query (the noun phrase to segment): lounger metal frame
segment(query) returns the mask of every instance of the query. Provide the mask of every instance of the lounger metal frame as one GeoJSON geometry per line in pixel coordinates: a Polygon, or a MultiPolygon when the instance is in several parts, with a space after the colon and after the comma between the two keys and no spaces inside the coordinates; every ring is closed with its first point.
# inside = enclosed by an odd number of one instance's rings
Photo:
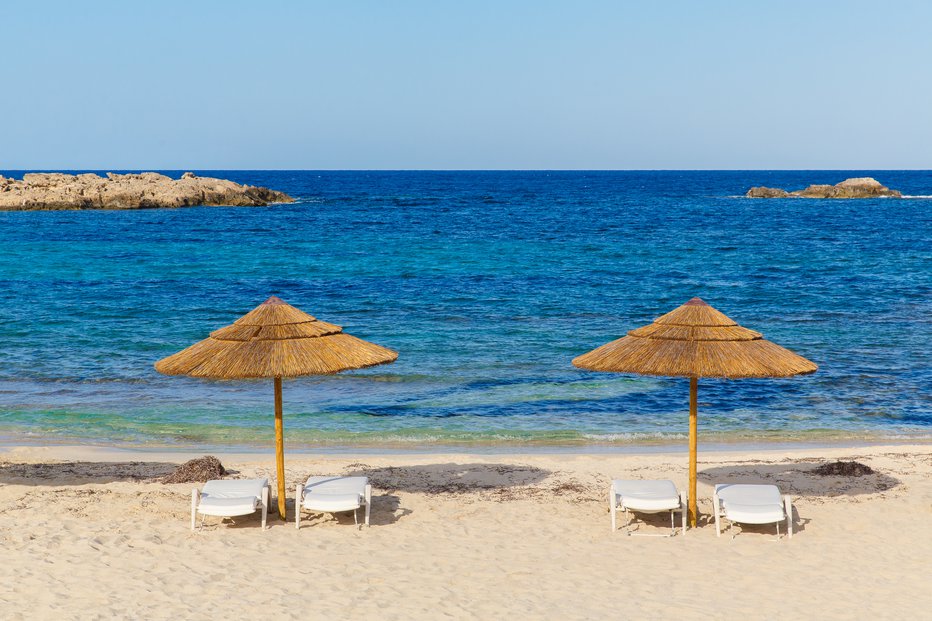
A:
{"type": "MultiPolygon", "coordinates": [[[[267,485],[262,488],[261,497],[257,507],[254,508],[252,512],[243,514],[236,516],[214,516],[221,518],[221,522],[225,518],[240,517],[243,515],[250,515],[261,508],[261,529],[266,530],[268,509],[269,505],[270,488],[267,485]]],[[[201,493],[199,489],[193,487],[192,491],[191,514],[191,530],[195,531],[198,529],[196,517],[197,516],[201,493]]],[[[201,522],[200,526],[203,528],[207,514],[201,513],[201,522]]]]}
{"type": "MultiPolygon", "coordinates": [[[[728,519],[723,505],[721,502],[717,493],[713,492],[713,507],[716,530],[716,534],[719,538],[722,533],[722,527],[721,522],[726,520],[728,530],[733,530],[732,540],[741,532],[741,523],[728,519]],[[734,525],[738,525],[739,529],[734,529],[734,525]]],[[[791,495],[783,495],[784,518],[780,520],[775,521],[777,541],[781,538],[779,523],[785,519],[788,538],[792,538],[793,534],[793,508],[791,495]]]]}
{"type": "Polygon", "coordinates": [[[354,525],[359,526],[357,513],[359,508],[365,507],[364,520],[365,527],[369,527],[370,523],[371,493],[371,484],[366,484],[364,490],[363,498],[361,504],[354,509],[350,509],[334,511],[320,511],[312,509],[306,509],[304,506],[304,491],[305,487],[303,483],[299,483],[296,488],[295,503],[295,523],[296,529],[300,529],[301,517],[302,510],[319,513],[334,513],[352,510],[354,518],[354,525]]]}
{"type": "Polygon", "coordinates": [[[681,491],[679,494],[679,500],[680,504],[678,508],[671,509],[649,510],[630,510],[618,501],[618,495],[615,490],[614,483],[610,487],[610,497],[611,529],[613,533],[617,530],[617,520],[616,516],[618,507],[621,506],[624,512],[626,522],[623,527],[626,535],[631,536],[666,537],[672,537],[676,535],[675,517],[675,513],[680,513],[681,517],[681,525],[683,536],[686,532],[686,497],[681,491]],[[670,514],[671,524],[671,533],[668,535],[664,534],[644,533],[632,532],[629,527],[633,521],[631,514],[636,513],[647,513],[654,514],[667,512],[668,510],[670,514]]]}

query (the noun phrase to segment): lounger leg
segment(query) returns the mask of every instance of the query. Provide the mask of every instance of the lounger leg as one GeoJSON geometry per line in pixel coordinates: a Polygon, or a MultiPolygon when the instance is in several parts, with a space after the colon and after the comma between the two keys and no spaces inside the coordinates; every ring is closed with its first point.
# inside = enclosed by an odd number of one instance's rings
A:
{"type": "Polygon", "coordinates": [[[365,525],[368,527],[370,524],[370,518],[371,496],[371,484],[367,484],[365,488],[365,525]]]}
{"type": "Polygon", "coordinates": [[[671,526],[671,537],[675,536],[676,533],[674,517],[675,510],[671,510],[670,512],[671,526]]]}
{"type": "Polygon", "coordinates": [[[354,518],[354,525],[358,526],[358,517],[357,519],[358,508],[353,510],[354,518]]]}
{"type": "Polygon", "coordinates": [[[295,521],[296,529],[300,530],[300,525],[301,513],[303,498],[303,484],[299,483],[296,488],[295,501],[295,521]]]}
{"type": "Polygon", "coordinates": [[[613,484],[610,489],[610,502],[611,524],[611,531],[614,533],[616,530],[616,497],[615,492],[613,484]]]}
{"type": "Polygon", "coordinates": [[[264,486],[262,491],[261,524],[263,530],[266,530],[267,517],[269,502],[269,494],[270,490],[268,486],[264,486]]]}
{"type": "Polygon", "coordinates": [[[784,498],[785,511],[787,516],[787,527],[788,537],[792,539],[793,533],[793,509],[791,497],[787,494],[784,498]]]}
{"type": "Polygon", "coordinates": [[[196,488],[192,489],[191,512],[191,529],[193,533],[196,529],[196,516],[197,508],[199,500],[199,492],[196,488]]]}
{"type": "Polygon", "coordinates": [[[687,522],[686,518],[687,516],[687,505],[686,500],[683,496],[683,494],[680,494],[680,511],[682,523],[682,532],[684,536],[686,534],[687,522]]]}
{"type": "Polygon", "coordinates": [[[719,500],[717,494],[713,494],[713,510],[715,518],[715,522],[716,530],[717,537],[720,537],[721,533],[720,514],[720,507],[719,500]]]}

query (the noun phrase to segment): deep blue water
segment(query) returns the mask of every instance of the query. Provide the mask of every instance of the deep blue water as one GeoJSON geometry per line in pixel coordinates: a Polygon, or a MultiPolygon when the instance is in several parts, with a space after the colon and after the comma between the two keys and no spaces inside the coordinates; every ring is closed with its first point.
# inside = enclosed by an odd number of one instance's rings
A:
{"type": "Polygon", "coordinates": [[[266,445],[272,436],[270,382],[212,382],[158,375],[151,364],[231,322],[273,294],[355,335],[400,351],[396,364],[337,376],[285,382],[286,440],[292,445],[417,445],[435,443],[621,443],[675,440],[686,436],[687,381],[599,374],[574,369],[569,360],[699,295],[740,323],[820,364],[816,375],[783,380],[700,381],[700,432],[705,440],[932,436],[932,199],[842,201],[740,199],[751,184],[795,188],[869,175],[910,195],[932,195],[932,172],[883,171],[663,172],[383,172],[199,171],[290,192],[299,202],[263,208],[195,208],[172,210],[0,213],[0,435],[10,441],[82,441],[170,445],[266,445]]]}

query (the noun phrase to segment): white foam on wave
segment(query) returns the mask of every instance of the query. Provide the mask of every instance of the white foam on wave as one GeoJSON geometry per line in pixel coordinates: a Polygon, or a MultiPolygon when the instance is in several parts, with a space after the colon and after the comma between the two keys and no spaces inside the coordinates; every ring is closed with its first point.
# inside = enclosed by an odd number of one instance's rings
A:
{"type": "Polygon", "coordinates": [[[683,440],[688,439],[687,435],[682,433],[656,432],[626,432],[622,433],[583,433],[582,437],[587,440],[605,442],[627,442],[650,441],[683,440]]]}
{"type": "Polygon", "coordinates": [[[932,199],[932,195],[902,195],[902,197],[900,198],[907,199],[932,199]]]}

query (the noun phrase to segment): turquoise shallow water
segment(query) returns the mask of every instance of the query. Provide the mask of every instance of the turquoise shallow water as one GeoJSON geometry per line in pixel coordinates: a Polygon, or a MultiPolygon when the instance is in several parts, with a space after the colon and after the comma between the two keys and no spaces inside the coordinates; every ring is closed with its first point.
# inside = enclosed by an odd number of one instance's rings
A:
{"type": "Polygon", "coordinates": [[[782,380],[701,381],[700,431],[705,441],[772,441],[930,438],[932,432],[932,199],[854,201],[749,200],[738,197],[753,184],[794,188],[868,174],[913,196],[932,195],[932,172],[909,172],[260,172],[228,171],[215,175],[283,190],[299,198],[296,204],[259,208],[195,208],[179,210],[0,213],[0,442],[100,442],[132,445],[258,447],[271,442],[271,385],[267,382],[213,382],[158,376],[151,363],[204,337],[274,294],[349,332],[400,351],[394,365],[331,377],[298,379],[285,383],[286,439],[293,446],[512,446],[664,443],[686,438],[687,381],[581,372],[570,365],[572,357],[619,336],[698,295],[746,326],[820,364],[814,376],[782,380]]]}

